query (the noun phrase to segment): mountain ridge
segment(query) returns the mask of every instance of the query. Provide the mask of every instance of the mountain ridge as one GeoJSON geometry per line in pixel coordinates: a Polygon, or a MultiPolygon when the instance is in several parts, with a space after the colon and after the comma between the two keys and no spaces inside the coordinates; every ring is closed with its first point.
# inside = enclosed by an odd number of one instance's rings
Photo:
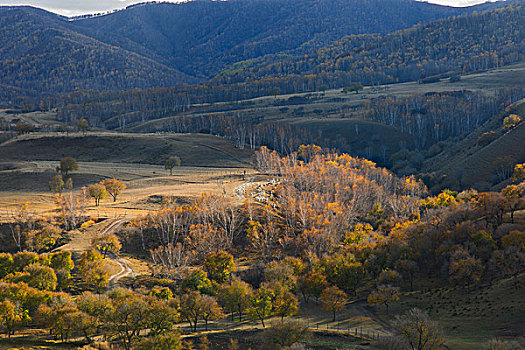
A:
{"type": "Polygon", "coordinates": [[[11,100],[19,98],[20,94],[35,97],[86,89],[99,90],[114,90],[172,86],[206,81],[225,68],[239,61],[260,57],[269,53],[306,52],[326,46],[348,34],[362,32],[389,32],[396,28],[482,9],[501,6],[501,4],[489,4],[476,7],[457,9],[408,0],[369,0],[365,2],[350,0],[303,0],[294,2],[261,0],[249,1],[231,0],[226,2],[204,1],[193,1],[181,4],[147,4],[130,8],[103,16],[74,20],[32,7],[0,7],[0,24],[4,30],[0,37],[0,76],[2,80],[0,99],[11,100]]]}

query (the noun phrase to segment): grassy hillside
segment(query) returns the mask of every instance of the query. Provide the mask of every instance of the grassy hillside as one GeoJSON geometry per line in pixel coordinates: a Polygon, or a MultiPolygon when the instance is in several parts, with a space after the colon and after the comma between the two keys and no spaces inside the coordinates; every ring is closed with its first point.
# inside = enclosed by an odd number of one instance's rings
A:
{"type": "Polygon", "coordinates": [[[180,157],[183,165],[188,166],[219,166],[228,167],[245,166],[249,164],[251,152],[235,149],[228,141],[214,136],[197,134],[175,135],[134,135],[124,134],[96,133],[84,136],[80,135],[36,134],[19,137],[4,144],[0,145],[0,159],[7,161],[41,161],[59,160],[68,156],[73,157],[79,161],[126,163],[139,163],[163,165],[167,157],[176,155],[180,157]]]}
{"type": "Polygon", "coordinates": [[[501,167],[511,167],[515,164],[525,162],[525,149],[524,145],[525,135],[525,123],[521,123],[516,127],[508,131],[503,130],[503,119],[510,114],[516,114],[520,116],[525,116],[525,100],[521,100],[487,121],[484,125],[473,132],[467,137],[457,143],[450,146],[443,152],[432,158],[425,163],[424,171],[433,172],[439,176],[446,175],[436,186],[443,187],[457,187],[460,180],[464,187],[473,186],[483,189],[487,189],[502,182],[497,175],[501,167]],[[480,145],[478,141],[483,133],[495,132],[496,138],[488,144],[480,145]],[[508,160],[503,164],[501,160],[508,160]]]}

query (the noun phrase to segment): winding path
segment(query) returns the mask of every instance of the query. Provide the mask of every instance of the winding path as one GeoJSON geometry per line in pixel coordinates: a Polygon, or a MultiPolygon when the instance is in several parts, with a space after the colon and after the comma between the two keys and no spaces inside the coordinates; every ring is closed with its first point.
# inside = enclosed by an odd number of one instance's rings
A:
{"type": "MultiPolygon", "coordinates": [[[[111,219],[107,219],[107,222],[111,222],[100,232],[95,234],[94,232],[90,234],[86,232],[76,231],[71,235],[71,241],[55,250],[60,251],[68,251],[79,254],[91,248],[91,242],[93,238],[114,233],[127,221],[133,218],[129,218],[111,219]]],[[[108,288],[114,288],[117,286],[120,279],[130,276],[134,277],[136,274],[130,265],[128,261],[120,257],[114,253],[108,253],[108,257],[113,261],[120,266],[121,270],[118,272],[110,276],[108,280],[108,288]]]]}
{"type": "MultiPolygon", "coordinates": [[[[108,257],[120,266],[121,270],[117,273],[110,276],[108,280],[108,288],[115,288],[118,284],[119,280],[125,277],[129,276],[134,277],[136,274],[129,264],[130,263],[113,252],[108,253],[108,257]]],[[[110,224],[105,230],[100,233],[100,236],[108,235],[114,233],[121,225],[132,218],[122,218],[124,219],[119,219],[110,224]]]]}

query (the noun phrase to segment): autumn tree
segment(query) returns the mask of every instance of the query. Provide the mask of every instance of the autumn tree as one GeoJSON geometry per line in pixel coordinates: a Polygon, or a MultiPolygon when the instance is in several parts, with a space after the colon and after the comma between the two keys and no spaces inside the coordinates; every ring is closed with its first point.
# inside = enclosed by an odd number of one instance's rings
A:
{"type": "Polygon", "coordinates": [[[298,301],[294,294],[288,290],[283,286],[279,286],[279,284],[274,283],[269,285],[273,287],[274,297],[272,301],[272,314],[281,318],[282,323],[285,317],[293,316],[298,313],[299,309],[298,305],[298,301]]]}
{"type": "Polygon", "coordinates": [[[416,273],[420,270],[416,262],[412,260],[406,259],[401,259],[403,260],[398,260],[396,263],[396,268],[402,275],[405,279],[409,281],[410,285],[410,289],[413,289],[413,282],[415,278],[416,273]]]}
{"type": "Polygon", "coordinates": [[[268,349],[284,349],[289,348],[295,344],[307,340],[310,335],[307,324],[303,321],[293,319],[289,319],[283,322],[279,322],[266,329],[263,334],[263,348],[268,349]]]}
{"type": "MultiPolygon", "coordinates": [[[[108,312],[110,312],[113,306],[110,298],[106,295],[94,294],[88,291],[83,293],[76,298],[76,303],[79,310],[83,313],[85,318],[89,317],[92,324],[96,331],[100,329],[105,325],[108,312]]],[[[87,340],[90,336],[88,332],[89,328],[84,328],[82,331],[87,340]]]]}
{"type": "Polygon", "coordinates": [[[510,114],[510,115],[504,118],[503,125],[503,129],[507,131],[508,130],[512,129],[518,125],[520,122],[521,124],[522,119],[521,117],[515,114],[510,114]]]}
{"type": "Polygon", "coordinates": [[[361,90],[363,89],[363,85],[361,83],[357,82],[353,82],[350,86],[343,88],[342,92],[346,94],[346,93],[351,92],[355,92],[357,95],[360,89],[361,90]]]}
{"type": "Polygon", "coordinates": [[[525,183],[522,183],[518,185],[511,185],[507,186],[501,191],[503,195],[507,200],[507,205],[510,212],[511,219],[511,223],[514,223],[514,213],[519,210],[525,209],[525,183]]]}
{"type": "Polygon", "coordinates": [[[91,243],[93,247],[94,247],[103,254],[103,258],[105,259],[108,252],[115,254],[117,254],[122,247],[122,246],[118,238],[115,234],[105,234],[94,238],[91,243]]]}
{"type": "Polygon", "coordinates": [[[372,305],[381,305],[381,304],[385,305],[388,314],[389,307],[392,302],[399,300],[399,288],[388,285],[381,285],[375,290],[370,293],[367,299],[368,303],[372,305]]]}
{"type": "Polygon", "coordinates": [[[78,265],[78,273],[80,278],[89,286],[99,291],[107,286],[108,282],[109,275],[104,269],[104,263],[102,255],[95,249],[90,250],[82,253],[78,265]]]}
{"type": "Polygon", "coordinates": [[[222,311],[214,297],[200,294],[198,291],[192,291],[182,295],[180,299],[180,308],[181,316],[189,322],[194,331],[196,331],[198,321],[202,319],[205,323],[206,331],[208,326],[208,321],[219,319],[223,317],[222,311]]]}
{"type": "Polygon", "coordinates": [[[396,321],[394,322],[394,326],[398,333],[400,338],[407,344],[409,349],[414,350],[434,350],[441,349],[445,343],[442,334],[442,332],[437,323],[431,320],[426,313],[419,309],[415,308],[400,316],[396,316],[396,321]]]}
{"type": "Polygon", "coordinates": [[[336,317],[336,312],[343,310],[345,306],[348,301],[348,296],[341,290],[334,286],[332,286],[325,289],[321,294],[320,298],[323,304],[323,310],[329,311],[333,313],[333,320],[335,323],[336,317]]]}
{"type": "Polygon", "coordinates": [[[78,170],[79,166],[75,159],[71,157],[64,157],[60,162],[58,169],[61,173],[66,175],[67,176],[70,172],[78,170]]]}
{"type": "Polygon", "coordinates": [[[82,119],[77,120],[76,119],[75,124],[78,130],[82,132],[85,137],[85,135],[86,131],[90,129],[89,123],[88,122],[86,118],[82,118],[82,119]]]}
{"type": "Polygon", "coordinates": [[[60,252],[55,252],[50,254],[50,266],[52,267],[56,274],[58,282],[58,286],[63,289],[67,286],[71,277],[71,272],[75,266],[73,261],[71,257],[71,252],[67,251],[62,251],[60,252]]]}
{"type": "Polygon", "coordinates": [[[173,168],[181,165],[181,159],[177,156],[170,156],[166,161],[164,166],[166,170],[169,170],[171,176],[173,173],[173,168]]]}
{"type": "Polygon", "coordinates": [[[232,313],[232,319],[233,317],[233,313],[237,312],[239,317],[239,321],[242,321],[242,315],[249,306],[249,301],[253,293],[251,286],[245,282],[235,279],[230,284],[224,285],[220,288],[219,293],[219,300],[226,310],[232,313]]]}
{"type": "Polygon", "coordinates": [[[203,295],[201,300],[202,308],[202,317],[205,323],[205,330],[208,331],[208,322],[211,320],[219,320],[225,316],[222,310],[218,304],[216,298],[212,296],[207,295],[203,295]]]}
{"type": "Polygon", "coordinates": [[[335,254],[323,258],[320,265],[326,277],[328,282],[335,285],[341,289],[351,292],[355,294],[357,287],[366,275],[362,262],[358,262],[351,256],[345,256],[341,254],[335,254]]]}
{"type": "Polygon", "coordinates": [[[42,326],[49,329],[50,333],[64,342],[68,340],[75,329],[80,323],[82,315],[71,298],[65,294],[54,298],[47,304],[40,305],[37,311],[37,319],[42,326]]]}
{"type": "Polygon", "coordinates": [[[64,189],[65,185],[63,178],[61,174],[57,174],[50,179],[49,184],[50,191],[53,193],[57,193],[61,194],[64,189]]]}
{"type": "Polygon", "coordinates": [[[117,289],[110,292],[109,296],[112,301],[112,308],[106,314],[105,318],[108,329],[107,329],[109,337],[116,342],[122,345],[126,350],[130,350],[139,339],[141,332],[145,330],[149,327],[149,315],[150,309],[148,304],[141,295],[124,289],[117,289]]]}
{"type": "Polygon", "coordinates": [[[0,279],[4,278],[6,276],[14,271],[14,262],[12,254],[8,253],[0,253],[0,279]]]}
{"type": "Polygon", "coordinates": [[[215,281],[220,284],[221,284],[228,280],[233,272],[235,271],[235,266],[234,259],[232,255],[224,251],[217,252],[212,252],[207,254],[205,259],[204,266],[205,271],[207,272],[210,279],[215,281]]]}
{"type": "Polygon", "coordinates": [[[377,284],[380,285],[394,285],[394,286],[398,285],[401,280],[401,276],[397,271],[393,270],[383,270],[379,275],[377,279],[377,284]]]}
{"type": "Polygon", "coordinates": [[[28,310],[24,310],[19,303],[14,303],[9,300],[5,300],[0,303],[0,330],[2,327],[9,338],[14,335],[17,328],[28,323],[31,319],[28,313],[28,310]]]}
{"type": "Polygon", "coordinates": [[[272,300],[275,298],[274,293],[270,288],[261,287],[254,292],[252,296],[249,300],[249,306],[247,310],[248,317],[253,320],[257,320],[261,322],[261,325],[265,328],[264,320],[270,316],[272,311],[272,300]]]}
{"type": "Polygon", "coordinates": [[[310,297],[315,297],[317,301],[324,290],[328,287],[328,283],[324,275],[313,271],[298,277],[298,288],[302,295],[306,303],[308,303],[310,297]]]}
{"type": "Polygon", "coordinates": [[[136,350],[180,350],[184,349],[179,333],[175,332],[173,332],[166,334],[149,336],[142,339],[136,346],[136,350]]]}
{"type": "Polygon", "coordinates": [[[24,268],[24,272],[29,274],[27,281],[29,286],[42,290],[54,291],[56,289],[58,280],[54,270],[50,267],[37,264],[32,264],[24,268]]]}
{"type": "Polygon", "coordinates": [[[107,194],[106,187],[102,184],[93,184],[88,187],[88,192],[91,197],[95,200],[95,206],[99,206],[101,200],[105,198],[106,198],[107,194]]]}
{"type": "Polygon", "coordinates": [[[148,310],[147,314],[148,322],[148,326],[150,330],[149,335],[155,335],[166,334],[172,331],[175,323],[179,321],[178,303],[171,302],[152,297],[149,297],[145,299],[148,304],[148,310]]]}
{"type": "Polygon", "coordinates": [[[480,260],[473,257],[467,252],[463,250],[455,251],[451,256],[449,266],[449,279],[453,282],[460,284],[466,284],[469,291],[470,285],[479,281],[481,277],[483,270],[483,266],[480,260]]]}
{"type": "Polygon", "coordinates": [[[26,244],[29,250],[39,252],[48,251],[56,245],[58,240],[62,238],[61,231],[59,227],[50,224],[46,224],[46,225],[38,229],[26,231],[26,244]]]}
{"type": "Polygon", "coordinates": [[[514,168],[512,177],[512,181],[518,182],[524,180],[525,180],[525,163],[521,163],[523,164],[516,164],[514,168]]]}
{"type": "Polygon", "coordinates": [[[125,183],[116,179],[107,179],[102,182],[102,184],[105,188],[107,193],[112,196],[114,202],[116,202],[117,198],[127,187],[125,183]]]}

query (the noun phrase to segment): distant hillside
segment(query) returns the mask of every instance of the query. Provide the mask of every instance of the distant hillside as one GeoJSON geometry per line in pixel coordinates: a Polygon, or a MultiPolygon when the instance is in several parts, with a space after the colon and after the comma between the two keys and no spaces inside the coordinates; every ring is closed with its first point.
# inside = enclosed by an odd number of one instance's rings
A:
{"type": "Polygon", "coordinates": [[[525,59],[525,5],[523,2],[501,9],[454,18],[440,20],[427,25],[420,25],[385,35],[372,34],[348,36],[326,47],[310,53],[283,56],[279,55],[268,55],[255,60],[240,62],[223,71],[216,81],[223,83],[254,81],[277,77],[276,85],[286,89],[292,84],[318,89],[322,86],[331,87],[340,87],[355,81],[370,84],[412,81],[424,77],[446,72],[457,74],[498,67],[525,59]]]}
{"type": "Polygon", "coordinates": [[[183,166],[233,167],[242,167],[251,164],[251,151],[236,149],[230,141],[215,136],[198,134],[145,135],[139,134],[90,133],[85,136],[75,135],[45,134],[41,135],[37,134],[22,136],[0,145],[0,159],[4,162],[37,161],[58,161],[64,157],[73,157],[79,161],[96,162],[134,163],[163,165],[167,158],[174,155],[180,156],[183,166]]]}
{"type": "Polygon", "coordinates": [[[479,128],[474,131],[467,137],[449,147],[443,152],[428,160],[425,164],[423,171],[434,173],[434,180],[432,184],[436,190],[443,188],[459,188],[473,186],[480,189],[485,190],[494,186],[498,189],[511,173],[514,163],[525,163],[525,121],[509,131],[503,130],[503,119],[510,114],[516,114],[525,118],[525,98],[491,118],[479,128]]]}
{"type": "Polygon", "coordinates": [[[328,45],[346,35],[368,33],[386,33],[422,22],[427,22],[483,9],[504,6],[500,3],[464,8],[453,8],[406,0],[298,0],[210,1],[206,0],[174,4],[149,4],[138,6],[104,16],[72,20],[30,7],[0,7],[0,103],[26,96],[39,96],[78,90],[115,90],[182,85],[186,83],[203,82],[231,64],[269,54],[286,53],[301,54],[328,45]]]}
{"type": "Polygon", "coordinates": [[[188,74],[206,78],[212,76],[224,67],[238,61],[290,50],[305,52],[324,46],[348,34],[377,33],[387,33],[419,23],[471,12],[474,8],[453,8],[407,0],[268,0],[231,0],[227,1],[192,1],[180,4],[151,4],[134,7],[110,15],[74,21],[75,25],[90,30],[99,39],[126,48],[130,45],[123,38],[163,57],[174,67],[188,74]]]}
{"type": "Polygon", "coordinates": [[[107,44],[73,30],[70,24],[62,18],[42,10],[25,7],[2,7],[0,13],[0,78],[2,85],[13,86],[19,89],[24,89],[26,94],[49,93],[82,89],[128,89],[136,87],[170,86],[182,81],[189,82],[193,80],[174,69],[134,52],[107,44]]]}

